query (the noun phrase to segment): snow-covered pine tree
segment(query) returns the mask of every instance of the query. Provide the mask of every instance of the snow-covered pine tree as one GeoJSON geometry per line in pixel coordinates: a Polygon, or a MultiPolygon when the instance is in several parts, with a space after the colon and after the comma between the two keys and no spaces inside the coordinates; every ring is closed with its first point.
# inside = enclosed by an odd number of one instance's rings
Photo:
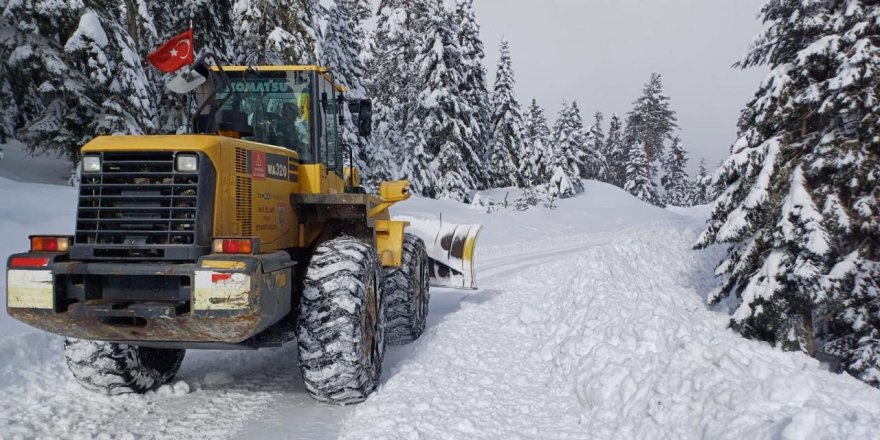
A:
{"type": "Polygon", "coordinates": [[[157,36],[151,41],[140,41],[139,45],[151,51],[172,37],[189,28],[191,22],[193,27],[195,48],[197,56],[209,51],[223,58],[228,59],[230,63],[234,62],[233,52],[232,16],[234,0],[154,0],[146,2],[155,25],[157,36]]]}
{"type": "Polygon", "coordinates": [[[705,165],[705,159],[701,159],[698,168],[697,174],[694,178],[691,185],[692,186],[691,205],[701,205],[711,203],[714,199],[714,192],[711,185],[711,177],[708,172],[705,165]]]}
{"type": "Polygon", "coordinates": [[[658,206],[664,206],[662,201],[656,191],[656,186],[652,179],[651,167],[647,159],[647,147],[643,144],[635,144],[628,147],[629,157],[626,167],[625,183],[623,189],[643,201],[658,206]]]}
{"type": "Polygon", "coordinates": [[[314,64],[317,60],[317,47],[318,23],[317,18],[323,7],[315,0],[235,0],[232,9],[232,31],[230,35],[233,39],[233,59],[236,64],[245,65],[274,64],[314,64]]]}
{"type": "Polygon", "coordinates": [[[461,92],[475,114],[471,121],[467,121],[471,131],[470,150],[470,155],[476,159],[467,163],[468,169],[477,182],[477,189],[482,189],[486,187],[486,164],[488,159],[487,150],[491,135],[490,129],[492,113],[484,63],[485,54],[480,34],[480,29],[473,6],[473,0],[456,0],[455,15],[458,25],[458,34],[462,57],[462,70],[464,79],[461,92]]]}
{"type": "MultiPolygon", "coordinates": [[[[18,113],[18,109],[8,80],[9,74],[5,63],[0,63],[0,93],[0,144],[4,144],[10,141],[14,136],[17,123],[18,113]]],[[[0,21],[0,30],[5,26],[0,21]]]]}
{"type": "Polygon", "coordinates": [[[608,154],[603,126],[604,122],[604,115],[600,112],[594,113],[594,123],[589,127],[590,150],[594,151],[599,164],[599,168],[594,177],[597,180],[608,182],[608,177],[609,173],[608,166],[608,154]]]}
{"type": "Polygon", "coordinates": [[[665,193],[666,202],[671,205],[676,206],[691,206],[692,196],[691,180],[685,169],[688,161],[687,154],[682,145],[679,137],[675,137],[663,161],[663,168],[664,172],[661,180],[665,193]]]}
{"type": "Polygon", "coordinates": [[[644,145],[646,158],[652,166],[663,158],[667,141],[671,140],[672,133],[678,128],[675,112],[670,108],[669,99],[663,92],[661,75],[657,73],[651,73],[649,81],[645,85],[641,95],[633,104],[633,109],[628,113],[627,122],[627,141],[629,145],[640,143],[644,145]]]}
{"type": "Polygon", "coordinates": [[[880,384],[880,220],[880,195],[877,190],[880,179],[880,139],[876,122],[880,114],[880,102],[875,98],[880,59],[878,48],[880,5],[864,1],[830,1],[770,0],[762,11],[767,26],[740,65],[744,67],[767,65],[772,69],[744,110],[739,123],[739,138],[732,148],[732,154],[711,179],[724,190],[716,201],[708,229],[697,242],[700,248],[716,243],[728,244],[728,252],[715,272],[726,277],[721,288],[710,297],[714,302],[731,296],[740,300],[731,324],[747,336],[818,355],[833,355],[832,364],[875,386],[880,384]]]}
{"type": "Polygon", "coordinates": [[[619,116],[615,112],[610,119],[609,128],[605,142],[607,170],[606,174],[607,182],[617,186],[623,188],[626,182],[626,165],[628,161],[628,157],[623,138],[623,126],[619,116]]]}
{"type": "Polygon", "coordinates": [[[473,117],[473,111],[458,92],[462,84],[460,47],[457,38],[455,21],[441,0],[432,0],[424,5],[428,8],[420,29],[426,37],[422,49],[416,60],[418,71],[416,82],[420,91],[411,115],[408,145],[412,148],[404,163],[404,173],[412,182],[414,191],[429,197],[467,201],[476,183],[466,166],[469,144],[467,121],[473,117]]]}
{"type": "Polygon", "coordinates": [[[549,194],[554,197],[563,198],[570,197],[584,189],[580,177],[582,164],[580,160],[581,151],[580,146],[583,140],[583,127],[579,112],[575,104],[563,102],[561,111],[554,125],[552,141],[552,157],[550,173],[550,183],[549,194]]]}
{"type": "MultiPolygon", "coordinates": [[[[372,137],[377,150],[388,152],[391,157],[402,158],[411,162],[424,160],[429,156],[415,155],[415,146],[411,144],[412,134],[407,132],[407,123],[415,118],[410,114],[414,107],[419,91],[415,83],[418,72],[415,66],[416,57],[421,51],[423,32],[421,23],[427,15],[424,2],[413,0],[381,0],[378,7],[375,29],[372,33],[364,57],[367,73],[366,85],[372,96],[374,128],[372,137]]],[[[390,163],[392,177],[397,178],[402,176],[405,171],[390,163]]]]}
{"type": "Polygon", "coordinates": [[[79,19],[84,10],[82,3],[70,1],[36,6],[33,2],[18,2],[7,4],[2,10],[3,20],[0,24],[0,59],[5,60],[7,70],[17,74],[3,76],[10,86],[17,111],[17,137],[26,142],[31,151],[37,153],[53,153],[75,161],[76,152],[82,141],[88,136],[84,128],[95,112],[96,105],[81,92],[87,80],[83,73],[71,68],[66,59],[64,43],[79,25],[79,19]]]}
{"type": "Polygon", "coordinates": [[[364,4],[364,0],[336,0],[335,4],[328,8],[326,28],[323,33],[323,41],[320,49],[319,60],[322,65],[332,68],[332,72],[336,80],[348,88],[347,96],[355,98],[362,98],[366,97],[365,75],[366,69],[360,55],[363,49],[365,34],[362,22],[364,8],[370,6],[364,4]]]}
{"type": "Polygon", "coordinates": [[[657,186],[654,178],[655,168],[648,158],[647,152],[648,148],[644,141],[647,125],[643,119],[644,114],[634,110],[629,113],[623,139],[626,160],[624,170],[624,185],[621,187],[643,201],[660,206],[663,202],[657,192],[657,186]]]}
{"type": "MultiPolygon", "coordinates": [[[[154,50],[170,38],[186,30],[192,23],[194,34],[194,46],[196,58],[209,51],[229,63],[234,63],[233,50],[232,22],[233,0],[155,0],[146,2],[155,27],[155,37],[147,32],[141,32],[139,36],[132,35],[140,49],[141,58],[154,50]]],[[[164,88],[163,84],[174,74],[165,74],[149,66],[146,70],[147,75],[157,94],[158,124],[157,131],[163,133],[183,132],[189,127],[191,114],[196,108],[188,109],[194,103],[164,88]]]]}
{"type": "MultiPolygon", "coordinates": [[[[362,21],[369,16],[369,4],[364,0],[337,0],[336,4],[329,8],[327,26],[323,33],[324,37],[319,58],[322,65],[332,68],[335,79],[349,89],[346,94],[348,98],[367,98],[365,82],[366,67],[360,57],[363,50],[365,34],[362,21]]],[[[340,109],[343,113],[344,127],[342,127],[343,143],[351,147],[355,165],[362,171],[364,185],[370,188],[376,187],[381,180],[391,179],[391,171],[389,165],[392,161],[386,150],[375,147],[371,138],[361,138],[347,105],[340,109]]],[[[345,164],[349,159],[348,150],[344,149],[345,164]]]]}
{"type": "Polygon", "coordinates": [[[642,94],[633,104],[633,109],[628,113],[623,139],[628,158],[624,188],[645,201],[662,207],[663,201],[657,192],[655,177],[658,165],[665,153],[665,143],[670,140],[673,132],[677,127],[675,114],[669,107],[669,98],[662,93],[662,81],[659,74],[652,73],[648,83],[644,86],[642,94]],[[644,149],[644,154],[632,151],[635,147],[644,149]],[[643,186],[645,177],[649,183],[650,188],[643,186]],[[641,157],[644,157],[647,168],[643,168],[641,157]],[[642,175],[647,171],[647,176],[642,175]]]}
{"type": "Polygon", "coordinates": [[[155,94],[146,76],[139,49],[129,32],[153,32],[151,19],[142,2],[134,1],[123,3],[96,0],[86,9],[81,2],[54,2],[48,3],[16,2],[8,5],[2,12],[9,25],[15,20],[15,26],[3,28],[2,54],[7,61],[7,67],[17,73],[8,77],[13,99],[18,109],[19,136],[34,152],[52,152],[76,162],[79,147],[96,135],[116,133],[141,133],[154,131],[156,113],[155,94]]]}
{"type": "Polygon", "coordinates": [[[491,130],[491,139],[489,145],[489,173],[488,186],[497,188],[517,185],[521,187],[527,187],[526,178],[519,173],[521,156],[523,152],[522,125],[522,116],[519,104],[514,93],[515,80],[509,50],[509,44],[507,40],[502,40],[500,46],[500,54],[494,87],[493,100],[493,112],[491,130]]]}
{"type": "Polygon", "coordinates": [[[157,115],[156,100],[156,84],[149,80],[141,49],[135,43],[129,31],[139,36],[146,34],[153,38],[155,29],[147,12],[145,3],[137,1],[119,2],[107,0],[90,2],[95,9],[85,11],[81,17],[78,28],[66,41],[64,49],[70,64],[87,73],[89,79],[83,90],[97,106],[94,119],[87,122],[87,132],[93,135],[112,134],[145,134],[155,132],[157,115]]]}
{"type": "Polygon", "coordinates": [[[526,179],[528,186],[532,187],[543,184],[549,181],[552,165],[552,153],[550,149],[552,136],[545,117],[543,108],[538,105],[534,98],[524,114],[523,129],[523,153],[519,173],[526,179]]]}
{"type": "Polygon", "coordinates": [[[572,101],[569,107],[567,117],[571,132],[570,141],[574,144],[577,158],[577,166],[580,179],[595,179],[597,174],[601,168],[601,164],[597,153],[591,148],[592,142],[590,139],[590,134],[586,126],[577,101],[572,101]]]}

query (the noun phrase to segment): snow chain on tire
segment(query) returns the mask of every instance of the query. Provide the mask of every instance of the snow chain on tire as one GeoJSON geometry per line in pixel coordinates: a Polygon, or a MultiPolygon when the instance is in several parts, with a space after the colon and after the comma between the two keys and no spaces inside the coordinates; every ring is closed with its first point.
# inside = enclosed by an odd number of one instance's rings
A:
{"type": "Polygon", "coordinates": [[[400,345],[409,343],[419,338],[425,328],[430,296],[429,288],[428,259],[424,243],[421,239],[413,235],[405,234],[403,249],[402,265],[385,269],[383,288],[387,310],[387,326],[386,337],[389,344],[400,345]]]}
{"type": "Polygon", "coordinates": [[[65,344],[65,354],[68,366],[76,380],[85,388],[110,395],[130,393],[142,393],[155,389],[173,379],[179,369],[185,354],[185,350],[148,348],[115,343],[75,339],[66,339],[65,344]]]}
{"type": "Polygon", "coordinates": [[[306,389],[312,397],[319,401],[337,404],[347,404],[361,402],[374,390],[379,381],[384,350],[385,309],[381,292],[381,269],[376,250],[371,246],[351,237],[339,237],[318,246],[307,268],[300,305],[298,324],[299,359],[306,389]]]}

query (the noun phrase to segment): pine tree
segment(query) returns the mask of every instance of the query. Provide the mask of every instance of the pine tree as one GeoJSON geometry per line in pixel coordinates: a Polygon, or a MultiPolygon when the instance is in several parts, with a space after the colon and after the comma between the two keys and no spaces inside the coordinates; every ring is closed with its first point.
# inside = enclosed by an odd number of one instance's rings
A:
{"type": "Polygon", "coordinates": [[[609,169],[608,168],[608,151],[603,127],[604,119],[604,115],[600,112],[594,113],[594,122],[589,129],[589,149],[594,152],[597,157],[598,169],[596,170],[594,179],[599,180],[604,182],[608,182],[609,169]]]}
{"type": "MultiPolygon", "coordinates": [[[[133,55],[141,52],[130,35],[129,30],[149,21],[149,17],[142,16],[128,8],[128,3],[108,2],[93,2],[94,7],[102,9],[87,10],[80,19],[79,27],[65,43],[65,50],[71,63],[87,71],[89,80],[84,90],[92,101],[97,104],[95,118],[87,123],[87,130],[95,135],[108,134],[145,134],[155,131],[156,106],[153,82],[149,81],[143,59],[133,55]],[[136,20],[136,24],[120,20],[120,16],[128,20],[136,20]]],[[[150,23],[149,28],[154,29],[150,23]]]]}
{"type": "Polygon", "coordinates": [[[661,75],[652,72],[648,83],[643,88],[642,96],[633,102],[633,108],[628,115],[627,122],[628,138],[626,142],[630,145],[640,143],[644,144],[646,158],[652,166],[664,156],[666,142],[671,140],[671,135],[677,127],[677,119],[674,111],[670,109],[669,97],[663,94],[661,75]]]}
{"type": "Polygon", "coordinates": [[[650,117],[640,111],[632,110],[628,116],[623,139],[626,158],[624,172],[624,184],[622,188],[644,201],[659,206],[663,206],[663,202],[658,193],[655,178],[655,166],[648,156],[649,148],[646,139],[652,137],[649,133],[649,124],[643,119],[650,117]]]}
{"type": "MultiPolygon", "coordinates": [[[[5,63],[0,63],[0,93],[0,144],[5,144],[15,136],[15,128],[17,124],[18,109],[14,99],[13,92],[8,80],[9,74],[5,63]]],[[[0,28],[5,27],[0,21],[0,28]]]]}
{"type": "Polygon", "coordinates": [[[320,49],[319,60],[321,65],[331,68],[335,80],[348,88],[347,96],[354,98],[366,98],[366,87],[364,83],[366,68],[360,57],[365,39],[365,32],[363,26],[365,4],[363,0],[336,0],[335,4],[330,7],[327,12],[328,20],[320,49]]]}
{"type": "Polygon", "coordinates": [[[17,72],[3,76],[12,91],[13,101],[17,109],[16,127],[17,137],[26,142],[30,150],[37,153],[53,153],[74,160],[81,141],[89,137],[84,128],[95,113],[96,106],[81,91],[85,86],[87,78],[68,63],[63,43],[78,28],[80,15],[84,12],[84,6],[78,2],[56,4],[49,8],[39,8],[31,2],[20,2],[6,5],[2,12],[0,58],[5,61],[6,72],[17,72]]]}
{"type": "MultiPolygon", "coordinates": [[[[197,58],[209,52],[217,56],[227,64],[235,62],[233,55],[233,37],[231,39],[233,0],[160,0],[156,1],[136,0],[144,3],[149,20],[141,14],[142,23],[137,32],[129,31],[137,46],[141,57],[151,52],[172,37],[181,33],[192,25],[194,34],[194,49],[197,58]]],[[[147,78],[154,90],[158,114],[157,133],[179,133],[186,132],[190,126],[192,114],[196,109],[194,103],[168,90],[162,86],[173,74],[165,74],[149,66],[145,69],[147,78]]]]}
{"type": "Polygon", "coordinates": [[[523,129],[523,153],[520,165],[519,174],[525,178],[529,186],[533,187],[549,181],[552,167],[551,134],[543,109],[537,103],[535,99],[533,99],[524,116],[523,129]]]}
{"type": "Polygon", "coordinates": [[[580,150],[579,153],[581,165],[581,178],[591,180],[600,180],[600,176],[604,173],[605,163],[604,159],[598,145],[597,140],[594,136],[592,126],[588,127],[584,126],[577,103],[573,102],[577,112],[577,118],[580,122],[581,128],[578,130],[580,134],[579,139],[580,150]]]}
{"type": "Polygon", "coordinates": [[[626,165],[628,160],[628,156],[623,139],[623,127],[619,116],[615,113],[611,118],[608,133],[604,143],[605,144],[607,169],[606,174],[607,182],[617,186],[623,188],[626,182],[626,165]]]}
{"type": "Polygon", "coordinates": [[[580,109],[576,101],[572,101],[567,116],[570,128],[570,139],[575,149],[579,179],[594,179],[601,168],[601,164],[595,151],[590,148],[591,142],[588,129],[585,125],[583,119],[580,109]]]}
{"type": "Polygon", "coordinates": [[[148,52],[153,50],[173,36],[183,32],[192,24],[194,33],[196,57],[206,52],[211,52],[230,63],[235,61],[233,54],[233,40],[232,36],[234,0],[139,0],[148,5],[149,15],[153,17],[156,34],[152,39],[146,33],[138,44],[148,52]]]}
{"type": "Polygon", "coordinates": [[[727,256],[715,272],[725,277],[722,287],[711,297],[715,302],[733,296],[740,301],[731,324],[745,335],[816,355],[832,355],[834,365],[876,386],[880,383],[880,293],[878,263],[880,259],[880,203],[876,189],[880,174],[880,136],[875,122],[880,114],[880,102],[874,99],[880,56],[878,48],[880,6],[864,1],[807,2],[791,0],[770,0],[761,11],[768,25],[739,66],[746,67],[766,65],[772,69],[744,110],[739,123],[739,140],[711,182],[724,189],[715,203],[708,230],[701,236],[698,246],[728,243],[727,256]]]}
{"type": "Polygon", "coordinates": [[[458,40],[461,48],[463,81],[461,92],[465,100],[473,110],[474,116],[470,121],[466,121],[469,126],[471,137],[469,144],[470,154],[476,159],[467,163],[468,169],[477,181],[478,189],[484,189],[487,183],[486,166],[488,159],[488,152],[486,146],[490,143],[491,135],[492,109],[490,105],[490,94],[488,90],[484,62],[485,57],[483,45],[480,35],[480,29],[473,6],[473,0],[456,0],[455,15],[458,26],[458,40]]]}
{"type": "Polygon", "coordinates": [[[319,3],[314,0],[235,0],[232,11],[233,60],[240,65],[279,64],[283,65],[298,64],[313,64],[317,59],[317,21],[322,9],[319,3]]]}
{"type": "Polygon", "coordinates": [[[426,36],[421,52],[416,59],[418,70],[416,82],[420,90],[409,123],[412,128],[408,141],[412,154],[407,155],[404,169],[405,175],[413,182],[413,190],[428,197],[453,199],[467,202],[471,188],[476,186],[475,180],[468,171],[465,162],[473,159],[468,156],[467,121],[474,116],[472,110],[458,93],[463,81],[461,74],[461,54],[457,39],[455,24],[442,1],[432,1],[426,5],[428,9],[422,28],[426,36]]]}
{"type": "Polygon", "coordinates": [[[691,185],[692,186],[691,205],[701,205],[711,203],[714,199],[714,192],[711,185],[711,176],[709,175],[705,165],[705,159],[701,159],[699,165],[697,174],[694,178],[691,185]]]}
{"type": "MultiPolygon", "coordinates": [[[[423,24],[427,16],[426,3],[413,0],[382,0],[379,4],[376,20],[376,26],[369,39],[364,59],[367,70],[366,85],[373,101],[373,111],[374,129],[372,137],[377,151],[386,151],[391,157],[404,158],[411,163],[425,160],[427,156],[417,156],[413,150],[412,135],[408,133],[407,124],[416,119],[412,114],[419,91],[416,85],[418,73],[415,60],[422,50],[423,24]]],[[[389,173],[394,179],[403,176],[405,171],[389,163],[389,173]]]]}
{"type": "Polygon", "coordinates": [[[16,26],[4,27],[1,54],[7,60],[7,68],[16,72],[7,79],[18,114],[16,119],[19,137],[35,152],[54,152],[75,162],[80,146],[98,134],[140,134],[154,131],[156,114],[155,91],[145,73],[140,50],[130,34],[139,31],[155,33],[143,2],[132,1],[123,3],[96,0],[87,9],[79,2],[56,2],[51,5],[19,2],[7,5],[3,12],[7,20],[15,20],[16,26]]]}
{"type": "Polygon", "coordinates": [[[583,139],[583,126],[579,118],[579,112],[576,105],[563,102],[562,108],[553,128],[552,149],[553,154],[551,163],[550,178],[550,195],[560,198],[570,197],[584,190],[580,179],[582,163],[580,161],[580,146],[583,139]]]}
{"type": "Polygon", "coordinates": [[[494,105],[491,130],[492,135],[489,145],[489,166],[490,170],[488,183],[490,187],[527,186],[526,179],[519,174],[520,162],[520,156],[523,152],[522,125],[522,117],[519,105],[513,90],[515,82],[509,50],[509,43],[503,39],[500,46],[500,55],[494,88],[494,92],[492,101],[494,105]]]}
{"type": "Polygon", "coordinates": [[[675,137],[664,159],[663,164],[664,174],[661,180],[666,195],[665,199],[668,204],[675,206],[690,206],[692,198],[692,190],[690,184],[690,178],[685,169],[688,161],[687,154],[681,144],[680,138],[675,137]]]}
{"type": "MultiPolygon", "coordinates": [[[[367,91],[364,83],[366,68],[360,56],[364,49],[365,33],[361,22],[369,16],[369,5],[363,0],[338,0],[328,11],[328,21],[319,58],[322,65],[331,68],[336,81],[348,88],[346,97],[358,99],[367,97],[367,91]]],[[[343,105],[339,110],[343,112],[344,125],[341,129],[344,144],[351,148],[353,158],[345,148],[343,155],[346,166],[352,158],[355,165],[362,171],[362,179],[366,187],[375,188],[381,180],[390,179],[391,173],[389,165],[392,161],[386,150],[375,147],[371,139],[359,136],[358,131],[347,105],[343,105]]]]}
{"type": "Polygon", "coordinates": [[[656,191],[656,186],[651,178],[651,167],[647,159],[647,147],[642,144],[634,144],[629,149],[629,157],[626,168],[626,180],[623,189],[643,201],[658,206],[664,206],[656,191]]]}

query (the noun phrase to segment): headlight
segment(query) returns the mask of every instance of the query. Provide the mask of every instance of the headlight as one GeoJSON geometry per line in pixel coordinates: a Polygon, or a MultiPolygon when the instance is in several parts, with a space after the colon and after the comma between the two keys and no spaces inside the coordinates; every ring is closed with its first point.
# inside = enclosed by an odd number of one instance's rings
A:
{"type": "Polygon", "coordinates": [[[88,173],[101,172],[101,160],[100,156],[84,156],[82,160],[82,167],[83,172],[88,173]]]}
{"type": "Polygon", "coordinates": [[[194,155],[178,155],[176,159],[176,170],[179,172],[198,172],[198,157],[194,155]]]}

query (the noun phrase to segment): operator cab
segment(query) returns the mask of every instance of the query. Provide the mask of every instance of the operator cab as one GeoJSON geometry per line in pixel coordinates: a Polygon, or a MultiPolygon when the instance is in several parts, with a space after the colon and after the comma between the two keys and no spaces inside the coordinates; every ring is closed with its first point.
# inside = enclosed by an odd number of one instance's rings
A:
{"type": "Polygon", "coordinates": [[[226,78],[222,78],[218,68],[213,68],[208,82],[197,91],[202,111],[195,121],[194,131],[198,133],[218,133],[225,136],[287,148],[296,152],[301,164],[323,163],[329,170],[342,174],[342,163],[339,134],[339,102],[336,94],[344,92],[345,88],[335,83],[325,68],[313,66],[227,66],[223,68],[226,78]]]}

